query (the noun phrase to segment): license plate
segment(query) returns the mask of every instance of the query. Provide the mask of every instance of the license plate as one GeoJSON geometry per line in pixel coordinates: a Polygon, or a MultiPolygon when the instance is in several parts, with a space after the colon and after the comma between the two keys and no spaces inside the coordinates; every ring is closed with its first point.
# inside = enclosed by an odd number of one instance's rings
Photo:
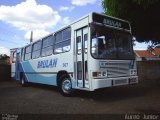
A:
{"type": "Polygon", "coordinates": [[[127,79],[124,79],[120,80],[114,80],[113,85],[120,85],[127,84],[127,79]]]}

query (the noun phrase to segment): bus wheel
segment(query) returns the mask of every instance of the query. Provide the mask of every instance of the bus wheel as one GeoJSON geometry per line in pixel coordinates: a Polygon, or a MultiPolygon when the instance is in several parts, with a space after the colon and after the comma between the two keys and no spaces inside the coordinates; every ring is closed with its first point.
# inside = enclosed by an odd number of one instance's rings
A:
{"type": "Polygon", "coordinates": [[[60,79],[61,82],[59,88],[60,86],[60,93],[65,96],[69,96],[73,95],[72,83],[70,77],[67,75],[63,75],[60,79]]]}

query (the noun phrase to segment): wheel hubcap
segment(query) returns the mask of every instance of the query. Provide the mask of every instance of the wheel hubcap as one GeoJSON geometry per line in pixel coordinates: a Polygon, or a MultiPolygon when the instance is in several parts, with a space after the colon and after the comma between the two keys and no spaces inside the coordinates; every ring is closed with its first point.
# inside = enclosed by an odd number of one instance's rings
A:
{"type": "Polygon", "coordinates": [[[67,79],[63,81],[62,85],[62,89],[65,93],[69,91],[71,88],[71,84],[70,80],[67,79]]]}

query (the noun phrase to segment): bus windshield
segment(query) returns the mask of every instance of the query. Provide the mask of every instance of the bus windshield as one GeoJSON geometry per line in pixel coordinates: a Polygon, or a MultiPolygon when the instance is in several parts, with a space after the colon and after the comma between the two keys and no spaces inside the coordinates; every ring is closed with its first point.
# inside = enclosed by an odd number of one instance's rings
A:
{"type": "Polygon", "coordinates": [[[128,32],[118,30],[109,28],[104,26],[96,25],[92,25],[91,38],[91,53],[94,58],[99,59],[130,59],[134,59],[134,55],[131,40],[131,34],[128,32]]]}

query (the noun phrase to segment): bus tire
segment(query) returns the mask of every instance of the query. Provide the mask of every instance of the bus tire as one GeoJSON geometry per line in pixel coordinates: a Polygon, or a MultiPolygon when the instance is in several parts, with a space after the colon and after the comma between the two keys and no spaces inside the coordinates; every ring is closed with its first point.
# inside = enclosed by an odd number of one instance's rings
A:
{"type": "Polygon", "coordinates": [[[21,86],[24,86],[22,87],[26,86],[26,83],[24,77],[24,73],[21,77],[20,82],[21,86]]]}
{"type": "Polygon", "coordinates": [[[70,79],[69,75],[65,74],[66,75],[62,75],[60,78],[60,84],[59,88],[60,92],[63,96],[67,96],[68,97],[73,95],[74,89],[73,91],[72,86],[71,77],[70,79]]]}

